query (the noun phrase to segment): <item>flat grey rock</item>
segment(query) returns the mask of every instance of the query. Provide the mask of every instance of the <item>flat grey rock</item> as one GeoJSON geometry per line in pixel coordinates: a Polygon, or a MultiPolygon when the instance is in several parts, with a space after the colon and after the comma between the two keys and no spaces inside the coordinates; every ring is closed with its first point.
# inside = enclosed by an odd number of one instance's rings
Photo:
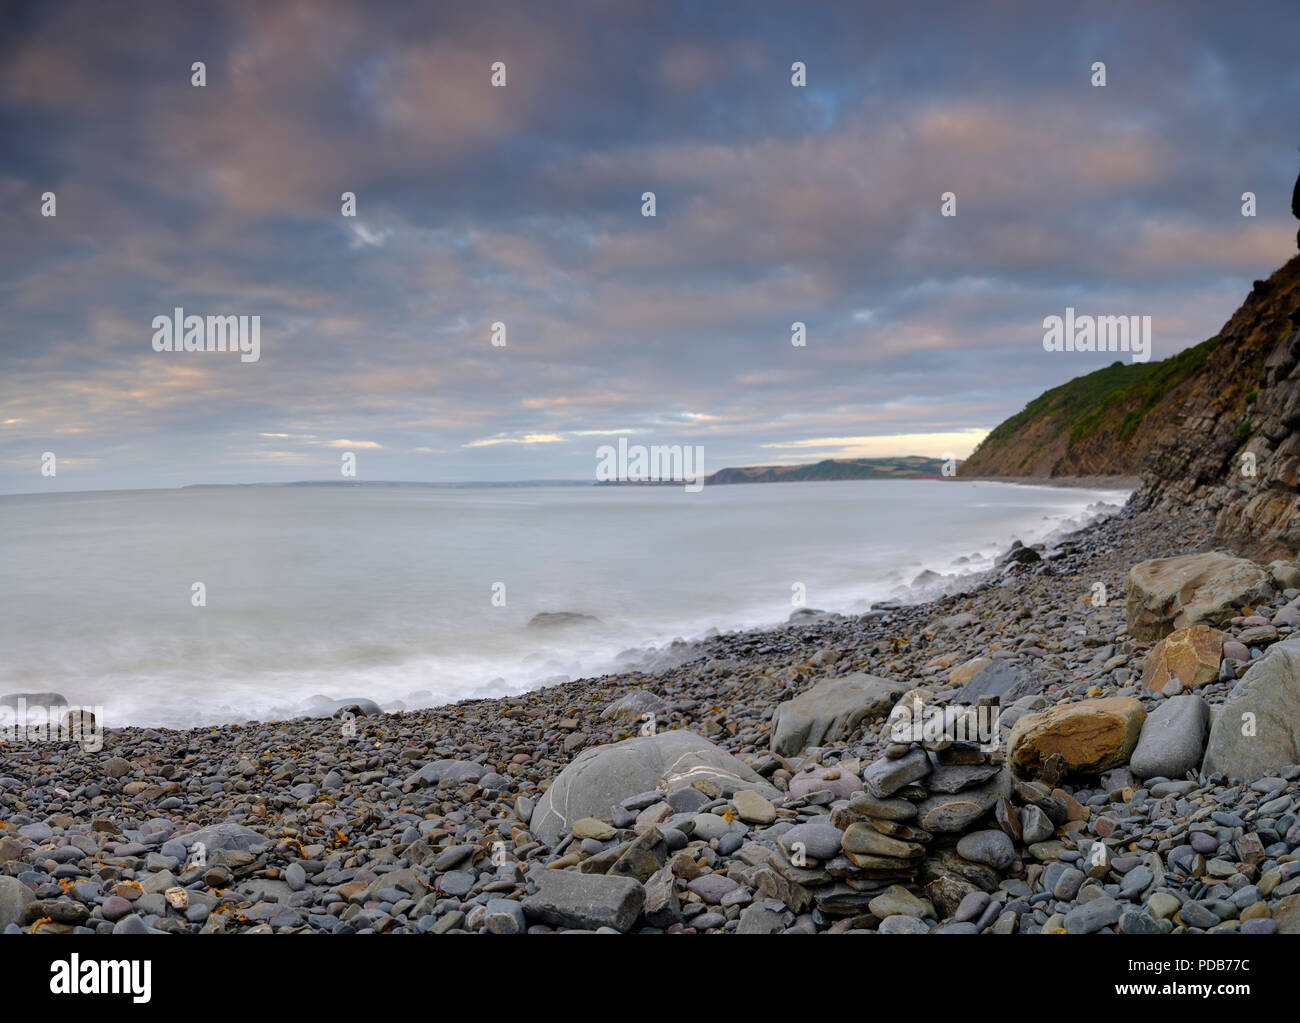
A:
{"type": "Polygon", "coordinates": [[[1125,906],[1112,898],[1102,897],[1083,904],[1065,914],[1065,930],[1071,934],[1091,934],[1103,928],[1118,923],[1125,906]]]}
{"type": "Polygon", "coordinates": [[[418,786],[422,784],[435,785],[446,777],[460,783],[477,782],[488,772],[484,765],[472,762],[444,759],[429,763],[405,779],[404,784],[418,786]]]}
{"type": "Polygon", "coordinates": [[[771,727],[771,750],[784,756],[794,756],[804,749],[853,736],[866,718],[887,714],[908,688],[905,684],[862,673],[824,680],[793,699],[780,704],[773,716],[771,727]]]}
{"type": "Polygon", "coordinates": [[[272,843],[270,839],[250,828],[235,823],[220,823],[201,828],[188,834],[175,836],[176,840],[183,842],[187,849],[191,850],[200,842],[208,854],[218,850],[236,850],[249,852],[257,851],[272,843]]]}
{"type": "Polygon", "coordinates": [[[593,929],[608,927],[620,932],[626,932],[635,924],[645,904],[646,889],[632,878],[554,870],[544,872],[539,879],[537,893],[524,900],[523,911],[528,920],[540,922],[555,927],[593,929]]]}
{"type": "Polygon", "coordinates": [[[1007,659],[995,659],[978,671],[951,701],[955,704],[976,704],[980,697],[999,696],[1000,705],[1008,706],[1019,699],[1037,694],[1041,686],[1039,679],[1029,671],[1007,659]]]}
{"type": "Polygon", "coordinates": [[[1162,777],[1177,779],[1196,768],[1202,759],[1209,719],[1209,706],[1200,695],[1185,694],[1172,697],[1158,705],[1146,719],[1137,745],[1128,765],[1137,778],[1162,777]]]}
{"type": "Polygon", "coordinates": [[[965,831],[993,807],[999,797],[1009,795],[1011,790],[1011,775],[1004,769],[992,779],[982,785],[954,794],[932,795],[918,804],[917,825],[924,830],[932,832],[949,833],[965,831]]]}
{"type": "Polygon", "coordinates": [[[872,763],[863,772],[864,787],[871,796],[883,800],[912,782],[926,776],[931,770],[930,760],[924,750],[916,749],[896,759],[882,758],[872,763]]]}

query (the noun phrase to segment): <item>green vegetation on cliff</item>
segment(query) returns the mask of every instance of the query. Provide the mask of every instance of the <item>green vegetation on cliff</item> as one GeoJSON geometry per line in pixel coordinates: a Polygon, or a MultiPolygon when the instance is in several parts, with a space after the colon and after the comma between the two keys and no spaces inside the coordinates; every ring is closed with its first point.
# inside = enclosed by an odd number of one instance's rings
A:
{"type": "Polygon", "coordinates": [[[1125,363],[1118,360],[1103,368],[1046,391],[989,433],[977,450],[989,455],[1021,433],[1035,420],[1051,419],[1054,436],[1068,432],[1070,444],[1076,443],[1095,433],[1104,423],[1115,421],[1119,407],[1126,409],[1120,421],[1120,436],[1127,436],[1172,386],[1187,377],[1202,365],[1219,340],[1215,337],[1164,360],[1144,363],[1125,363]]]}
{"type": "Polygon", "coordinates": [[[1144,363],[1117,362],[1046,391],[989,433],[962,468],[964,475],[1055,475],[1092,472],[1122,474],[1137,472],[1142,452],[1129,444],[1140,427],[1174,389],[1199,371],[1220,341],[1216,336],[1166,359],[1144,363]],[[1097,465],[1084,449],[1099,434],[1106,438],[1106,453],[1097,465]]]}

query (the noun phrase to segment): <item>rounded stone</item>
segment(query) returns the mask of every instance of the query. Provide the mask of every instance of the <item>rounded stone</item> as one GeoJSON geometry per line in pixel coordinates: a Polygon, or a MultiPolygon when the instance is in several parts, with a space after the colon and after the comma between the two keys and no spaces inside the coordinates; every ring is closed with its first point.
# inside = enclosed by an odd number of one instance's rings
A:
{"type": "Polygon", "coordinates": [[[132,912],[132,904],[124,898],[114,895],[105,899],[101,906],[101,913],[104,919],[115,923],[132,912]]]}
{"type": "Polygon", "coordinates": [[[886,917],[878,927],[878,933],[885,934],[924,934],[929,932],[929,928],[922,920],[910,915],[897,914],[886,917]]]}
{"type": "Polygon", "coordinates": [[[1012,840],[1003,831],[990,829],[971,833],[964,836],[958,841],[957,852],[961,857],[972,862],[981,863],[1000,871],[1005,871],[1013,865],[1016,859],[1015,849],[1012,840]]]}
{"type": "Polygon", "coordinates": [[[121,757],[111,757],[104,763],[103,770],[110,778],[119,779],[131,771],[131,765],[129,761],[121,757]]]}
{"type": "Polygon", "coordinates": [[[290,889],[295,892],[304,890],[307,885],[307,877],[305,869],[298,863],[292,863],[285,870],[284,878],[290,889]]]}
{"type": "Polygon", "coordinates": [[[793,827],[781,835],[779,841],[786,853],[792,853],[798,844],[808,856],[820,860],[829,860],[838,855],[841,849],[842,831],[828,824],[806,823],[793,827]]]}
{"type": "Polygon", "coordinates": [[[743,789],[736,792],[733,798],[733,802],[740,819],[748,823],[764,825],[772,823],[776,818],[776,811],[772,803],[760,794],[751,790],[743,789]]]}
{"type": "Polygon", "coordinates": [[[1202,832],[1192,832],[1190,836],[1189,843],[1194,850],[1199,853],[1208,855],[1217,852],[1219,845],[1217,838],[1213,835],[1202,832]]]}

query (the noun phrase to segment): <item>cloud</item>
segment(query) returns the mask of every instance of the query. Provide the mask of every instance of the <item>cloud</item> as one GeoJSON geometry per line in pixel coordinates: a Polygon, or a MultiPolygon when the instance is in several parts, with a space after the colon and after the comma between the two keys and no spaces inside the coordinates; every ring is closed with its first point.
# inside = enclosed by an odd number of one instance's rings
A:
{"type": "Polygon", "coordinates": [[[887,457],[909,455],[965,458],[990,431],[977,429],[968,429],[963,431],[927,434],[901,434],[873,436],[812,438],[789,442],[766,442],[760,447],[816,452],[802,456],[810,459],[823,458],[887,457]]]}
{"type": "Polygon", "coordinates": [[[142,6],[56,0],[0,12],[0,238],[0,303],[0,490],[31,490],[30,452],[77,444],[79,487],[283,479],[287,467],[326,474],[335,448],[365,449],[368,478],[552,478],[590,474],[590,452],[572,439],[635,433],[653,443],[708,443],[713,465],[880,454],[957,452],[1046,388],[1098,366],[1042,352],[1041,320],[1066,308],[1152,315],[1158,357],[1215,334],[1251,285],[1294,253],[1294,145],[1281,131],[1300,101],[1300,79],[1282,0],[1240,13],[1193,3],[1174,20],[1123,7],[940,3],[924,23],[909,12],[835,1],[794,10],[784,1],[525,5],[507,2],[420,7],[389,0],[142,6]],[[174,308],[261,316],[261,360],[151,351],[149,322],[174,308]],[[1105,53],[1111,84],[1094,90],[1087,69],[1105,53]],[[808,63],[808,89],[789,84],[793,59],[808,63]],[[59,216],[40,217],[38,197],[55,190],[59,216]],[[206,61],[207,86],[189,85],[193,59],[206,61]],[[341,216],[341,192],[357,194],[358,218],[341,216]],[[643,191],[657,193],[658,216],[639,215],[643,191]],[[1258,217],[1239,214],[1245,190],[1258,194],[1258,217]],[[492,88],[491,64],[505,61],[509,85],[492,88]],[[957,193],[957,217],[939,215],[943,192],[957,193]],[[790,345],[795,320],[807,325],[807,346],[790,345]],[[496,322],[507,326],[505,347],[490,343],[496,322]]]}
{"type": "Polygon", "coordinates": [[[534,433],[516,437],[500,436],[472,441],[462,445],[467,448],[486,447],[503,444],[541,444],[562,442],[564,438],[557,434],[540,434],[534,433]]]}
{"type": "Polygon", "coordinates": [[[350,225],[350,229],[355,236],[355,247],[382,247],[389,238],[393,235],[394,231],[390,229],[371,230],[359,221],[350,225]]]}

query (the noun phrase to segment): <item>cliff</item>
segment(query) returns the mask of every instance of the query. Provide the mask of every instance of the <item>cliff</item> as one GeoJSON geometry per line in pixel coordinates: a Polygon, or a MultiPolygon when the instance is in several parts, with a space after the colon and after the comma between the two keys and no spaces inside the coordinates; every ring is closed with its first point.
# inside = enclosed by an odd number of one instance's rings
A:
{"type": "Polygon", "coordinates": [[[1116,362],[1047,391],[993,430],[961,466],[959,476],[1137,476],[1156,439],[1148,424],[1174,418],[1195,385],[1195,378],[1221,340],[1216,337],[1165,360],[1147,363],[1116,362]]]}
{"type": "Polygon", "coordinates": [[[1293,556],[1300,540],[1300,257],[1293,258],[1266,281],[1257,281],[1249,296],[1221,331],[1221,342],[1202,366],[1176,420],[1150,424],[1156,436],[1142,468],[1143,485],[1134,499],[1138,509],[1158,509],[1176,504],[1198,506],[1215,513],[1217,534],[1255,557],[1293,556]]]}
{"type": "Polygon", "coordinates": [[[1265,281],[1259,281],[1217,336],[1166,360],[1143,364],[1115,363],[1046,392],[996,428],[959,469],[960,476],[1025,476],[1140,475],[1143,482],[1133,501],[1138,509],[1191,505],[1214,513],[1219,536],[1255,556],[1293,555],[1300,542],[1300,258],[1296,256],[1265,281]]]}

